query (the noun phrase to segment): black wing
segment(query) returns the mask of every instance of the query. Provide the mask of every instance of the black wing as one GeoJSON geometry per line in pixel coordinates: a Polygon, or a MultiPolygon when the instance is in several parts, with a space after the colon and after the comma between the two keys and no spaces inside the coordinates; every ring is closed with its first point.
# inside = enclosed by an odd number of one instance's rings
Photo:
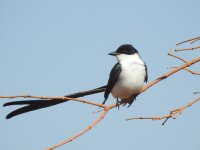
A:
{"type": "Polygon", "coordinates": [[[148,80],[148,72],[146,64],[145,65],[145,73],[146,71],[145,82],[149,81],[148,80]]]}
{"type": "Polygon", "coordinates": [[[112,69],[110,73],[108,82],[106,88],[104,95],[105,100],[103,102],[104,105],[107,99],[108,99],[109,95],[117,81],[119,76],[121,72],[121,65],[122,64],[119,63],[115,64],[115,65],[112,69]]]}
{"type": "MultiPolygon", "coordinates": [[[[54,99],[50,100],[33,100],[19,101],[15,101],[6,103],[2,106],[20,105],[27,105],[23,107],[13,111],[6,116],[6,119],[8,119],[21,114],[32,111],[48,107],[62,103],[67,101],[65,101],[57,99],[54,99]]],[[[81,97],[88,95],[94,94],[102,92],[104,92],[106,88],[106,86],[104,86],[91,90],[85,91],[72,94],[66,95],[66,97],[76,98],[81,97]]]]}

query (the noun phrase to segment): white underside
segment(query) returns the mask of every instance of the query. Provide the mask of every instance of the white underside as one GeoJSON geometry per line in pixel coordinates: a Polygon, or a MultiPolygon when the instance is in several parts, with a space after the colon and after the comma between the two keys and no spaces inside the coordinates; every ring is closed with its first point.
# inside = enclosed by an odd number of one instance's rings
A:
{"type": "Polygon", "coordinates": [[[146,74],[145,69],[144,63],[140,58],[138,54],[133,54],[135,55],[128,55],[118,56],[118,59],[121,65],[122,69],[121,73],[119,77],[118,81],[113,88],[111,92],[114,97],[118,97],[122,99],[125,98],[129,98],[135,94],[140,93],[140,92],[142,89],[144,82],[146,74]]]}

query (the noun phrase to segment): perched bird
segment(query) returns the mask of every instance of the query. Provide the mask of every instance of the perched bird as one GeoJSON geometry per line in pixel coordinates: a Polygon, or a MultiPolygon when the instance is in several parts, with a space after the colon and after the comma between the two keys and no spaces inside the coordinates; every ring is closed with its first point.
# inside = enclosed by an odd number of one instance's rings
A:
{"type": "Polygon", "coordinates": [[[104,95],[105,100],[104,100],[103,104],[105,103],[108,98],[109,94],[112,93],[113,97],[117,98],[117,105],[121,104],[119,103],[124,103],[124,104],[128,103],[129,104],[129,108],[139,93],[141,92],[144,82],[147,82],[148,78],[147,69],[147,67],[145,63],[141,58],[138,52],[132,45],[128,44],[123,44],[114,52],[108,54],[114,56],[117,58],[118,63],[112,68],[106,88],[104,95]],[[119,97],[121,100],[120,102],[118,99],[119,97]]]}
{"type": "MultiPolygon", "coordinates": [[[[118,62],[115,64],[110,73],[109,79],[107,85],[94,89],[77,93],[66,95],[66,97],[76,98],[98,93],[103,92],[104,92],[105,90],[103,103],[104,105],[108,98],[110,93],[116,98],[117,98],[117,107],[121,104],[129,104],[128,107],[130,106],[141,91],[144,83],[148,81],[147,67],[145,63],[141,58],[138,52],[132,45],[128,44],[124,44],[119,47],[115,52],[109,53],[109,55],[116,56],[118,62]],[[118,100],[120,97],[121,101],[118,100]]],[[[6,118],[7,119],[11,118],[20,114],[48,107],[62,103],[67,101],[64,101],[59,99],[55,99],[51,100],[48,99],[44,100],[33,100],[15,101],[6,103],[2,106],[21,105],[27,105],[25,106],[15,110],[7,115],[6,118]]]]}

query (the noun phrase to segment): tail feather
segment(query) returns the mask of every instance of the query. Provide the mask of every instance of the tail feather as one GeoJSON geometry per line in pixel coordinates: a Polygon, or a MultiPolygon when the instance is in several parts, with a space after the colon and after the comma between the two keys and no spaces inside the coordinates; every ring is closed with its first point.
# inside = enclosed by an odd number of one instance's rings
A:
{"type": "Polygon", "coordinates": [[[8,102],[3,105],[3,107],[7,106],[16,105],[27,105],[30,104],[28,105],[40,102],[41,101],[45,101],[43,100],[26,100],[24,101],[16,101],[8,102]]]}
{"type": "Polygon", "coordinates": [[[59,104],[60,103],[65,102],[62,100],[57,99],[59,100],[57,100],[55,99],[51,101],[49,100],[39,100],[38,102],[32,103],[31,104],[15,110],[10,113],[6,116],[6,119],[9,119],[15,116],[25,113],[36,110],[48,107],[59,104]]]}
{"type": "MultiPolygon", "coordinates": [[[[13,111],[6,116],[6,119],[9,119],[15,116],[28,112],[44,108],[59,104],[67,101],[65,101],[58,99],[52,99],[50,100],[33,100],[19,101],[15,101],[6,103],[2,106],[20,105],[27,105],[25,106],[20,108],[13,111]]],[[[103,86],[98,88],[86,91],[75,93],[67,95],[65,96],[67,97],[76,98],[85,96],[102,92],[104,92],[106,88],[106,86],[103,86]]]]}
{"type": "Polygon", "coordinates": [[[135,94],[129,98],[125,99],[123,99],[120,101],[121,105],[122,103],[124,107],[126,104],[130,104],[128,105],[128,109],[136,99],[136,97],[140,94],[135,94]]]}

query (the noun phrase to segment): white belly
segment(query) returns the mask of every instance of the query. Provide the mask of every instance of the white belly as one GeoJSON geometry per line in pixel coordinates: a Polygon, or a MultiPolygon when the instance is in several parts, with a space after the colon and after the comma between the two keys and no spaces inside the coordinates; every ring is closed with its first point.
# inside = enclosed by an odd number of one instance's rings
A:
{"type": "Polygon", "coordinates": [[[124,98],[128,98],[134,94],[139,93],[142,89],[144,82],[146,74],[144,65],[138,64],[126,64],[121,63],[122,66],[122,70],[117,83],[116,83],[111,92],[114,97],[124,98]]]}

